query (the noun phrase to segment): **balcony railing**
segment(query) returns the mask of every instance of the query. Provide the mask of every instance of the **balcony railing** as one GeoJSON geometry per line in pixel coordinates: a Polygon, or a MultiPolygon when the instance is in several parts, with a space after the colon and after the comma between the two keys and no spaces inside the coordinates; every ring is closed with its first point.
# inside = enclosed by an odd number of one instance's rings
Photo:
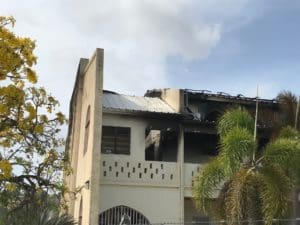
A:
{"type": "MultiPolygon", "coordinates": [[[[134,161],[121,157],[123,156],[109,155],[103,155],[101,163],[101,183],[103,184],[146,185],[152,186],[173,187],[179,187],[180,183],[179,164],[175,162],[149,161],[134,161]]],[[[192,184],[193,177],[197,175],[203,165],[204,164],[184,163],[184,184],[186,195],[191,196],[190,191],[192,184]]]]}
{"type": "Polygon", "coordinates": [[[132,161],[124,159],[121,159],[121,157],[115,157],[108,155],[102,157],[101,183],[114,183],[134,185],[164,186],[175,187],[179,185],[179,171],[177,163],[169,162],[147,161],[132,161]]]}

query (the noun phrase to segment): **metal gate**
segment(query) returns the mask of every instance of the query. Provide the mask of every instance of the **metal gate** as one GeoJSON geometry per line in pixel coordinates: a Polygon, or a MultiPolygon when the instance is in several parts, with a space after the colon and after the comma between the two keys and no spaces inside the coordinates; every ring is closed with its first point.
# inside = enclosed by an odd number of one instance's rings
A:
{"type": "Polygon", "coordinates": [[[103,212],[99,215],[99,225],[149,225],[150,223],[149,221],[144,215],[137,211],[129,207],[121,205],[122,206],[117,206],[109,209],[103,212]]]}

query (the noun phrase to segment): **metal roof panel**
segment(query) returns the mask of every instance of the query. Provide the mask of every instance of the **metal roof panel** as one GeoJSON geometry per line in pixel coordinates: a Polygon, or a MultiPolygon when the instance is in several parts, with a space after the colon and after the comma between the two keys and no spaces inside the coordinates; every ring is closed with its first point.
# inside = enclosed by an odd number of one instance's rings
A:
{"type": "Polygon", "coordinates": [[[176,113],[174,109],[165,102],[159,98],[155,97],[151,97],[133,96],[117,94],[107,93],[103,93],[103,108],[106,109],[120,110],[131,111],[155,112],[160,113],[176,113]]]}

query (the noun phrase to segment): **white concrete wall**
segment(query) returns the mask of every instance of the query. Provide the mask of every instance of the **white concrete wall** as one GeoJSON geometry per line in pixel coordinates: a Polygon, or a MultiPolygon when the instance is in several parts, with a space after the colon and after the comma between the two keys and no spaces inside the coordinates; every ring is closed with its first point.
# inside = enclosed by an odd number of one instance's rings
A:
{"type": "Polygon", "coordinates": [[[121,185],[117,186],[113,185],[101,185],[100,198],[101,203],[100,210],[102,212],[108,209],[116,206],[123,205],[133,208],[141,213],[152,223],[170,222],[179,221],[180,203],[179,199],[180,199],[178,188],[163,188],[151,187],[129,186],[121,185]]]}
{"type": "Polygon", "coordinates": [[[164,162],[148,161],[139,161],[123,160],[122,158],[126,156],[116,155],[111,154],[109,155],[103,154],[101,161],[101,184],[129,185],[144,186],[169,187],[179,187],[179,169],[177,163],[164,162]]]}
{"type": "MultiPolygon", "coordinates": [[[[120,205],[124,205],[132,208],[144,214],[152,223],[167,222],[180,222],[180,211],[184,204],[181,199],[180,189],[181,185],[180,180],[180,161],[176,162],[145,161],[145,131],[148,124],[146,119],[133,116],[103,113],[103,125],[110,126],[131,127],[131,146],[130,155],[106,154],[102,154],[100,163],[101,165],[100,206],[101,212],[113,207],[120,205]]],[[[191,190],[192,180],[201,168],[202,164],[184,163],[182,181],[184,191],[183,193],[184,197],[191,197],[191,190]]],[[[192,212],[186,211],[187,215],[194,214],[194,208],[192,212]]],[[[189,207],[184,210],[189,210],[189,207]]]]}
{"type": "Polygon", "coordinates": [[[184,101],[182,92],[180,89],[176,89],[170,88],[168,89],[163,89],[162,92],[161,98],[166,102],[177,112],[181,112],[183,109],[183,101],[184,101]]]}
{"type": "Polygon", "coordinates": [[[138,161],[145,160],[145,131],[147,126],[147,122],[143,118],[139,118],[131,116],[122,115],[114,114],[103,113],[103,126],[131,127],[130,155],[115,155],[116,159],[120,158],[120,157],[124,160],[138,161]]]}
{"type": "Polygon", "coordinates": [[[79,130],[78,159],[76,174],[76,187],[80,187],[84,186],[86,182],[89,182],[89,188],[83,188],[75,202],[74,213],[75,220],[79,218],[80,199],[83,198],[83,204],[82,225],[96,225],[98,220],[99,208],[99,198],[100,190],[99,192],[100,180],[100,161],[101,154],[99,150],[101,145],[101,140],[102,120],[102,106],[101,102],[102,96],[103,74],[103,50],[98,48],[86,67],[83,78],[82,105],[81,116],[80,114],[81,121],[80,128],[75,128],[79,130]],[[90,123],[87,152],[84,155],[84,145],[86,117],[88,106],[90,106],[90,123]]]}
{"type": "Polygon", "coordinates": [[[102,212],[110,208],[120,205],[124,205],[132,208],[142,213],[152,223],[167,222],[173,221],[178,222],[180,218],[180,200],[179,177],[179,167],[178,163],[172,162],[145,161],[145,132],[148,122],[143,118],[113,114],[104,113],[103,118],[103,125],[110,126],[131,127],[131,144],[130,155],[102,154],[101,159],[101,174],[100,197],[100,211],[102,212]]]}
{"type": "MultiPolygon", "coordinates": [[[[185,220],[183,221],[189,222],[194,221],[192,220],[196,218],[194,217],[205,217],[205,215],[195,208],[195,206],[191,198],[185,198],[184,203],[185,216],[185,220]]],[[[203,225],[205,225],[204,223],[203,225]]]]}

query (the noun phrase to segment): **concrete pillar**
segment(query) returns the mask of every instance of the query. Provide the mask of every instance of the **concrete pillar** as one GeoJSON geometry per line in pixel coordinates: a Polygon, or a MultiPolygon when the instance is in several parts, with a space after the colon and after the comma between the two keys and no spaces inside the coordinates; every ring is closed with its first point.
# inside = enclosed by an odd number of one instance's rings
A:
{"type": "Polygon", "coordinates": [[[101,158],[101,148],[102,126],[102,107],[103,85],[103,73],[104,49],[96,49],[95,58],[96,56],[96,76],[95,81],[94,108],[94,112],[93,117],[94,115],[93,138],[93,145],[92,152],[91,169],[90,192],[90,216],[89,214],[90,220],[89,225],[98,225],[98,218],[100,211],[100,190],[101,158]]]}
{"type": "Polygon", "coordinates": [[[179,201],[180,203],[179,222],[183,224],[184,222],[184,129],[182,125],[179,126],[178,143],[178,155],[179,173],[179,181],[180,201],[179,201]]]}

